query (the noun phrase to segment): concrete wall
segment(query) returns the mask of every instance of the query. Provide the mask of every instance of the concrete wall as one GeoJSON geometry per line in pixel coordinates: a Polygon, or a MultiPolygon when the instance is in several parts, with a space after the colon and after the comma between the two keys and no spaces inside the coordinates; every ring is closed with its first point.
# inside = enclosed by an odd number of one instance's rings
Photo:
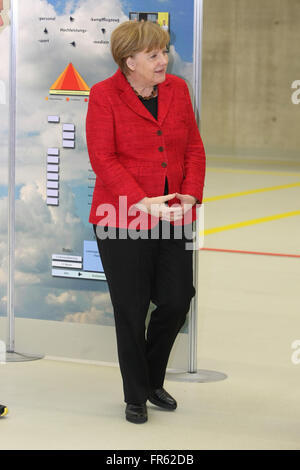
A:
{"type": "Polygon", "coordinates": [[[230,156],[236,158],[276,159],[300,162],[300,106],[292,103],[291,98],[293,91],[291,85],[294,80],[300,80],[300,62],[298,53],[300,41],[300,0],[204,0],[204,20],[201,131],[208,157],[213,156],[230,156]]]}

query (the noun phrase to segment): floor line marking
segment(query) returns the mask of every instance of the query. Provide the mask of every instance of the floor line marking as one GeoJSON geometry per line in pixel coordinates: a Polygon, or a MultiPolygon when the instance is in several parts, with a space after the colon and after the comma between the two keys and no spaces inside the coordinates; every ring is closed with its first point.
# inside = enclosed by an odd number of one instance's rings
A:
{"type": "Polygon", "coordinates": [[[210,202],[225,199],[237,197],[239,197],[252,194],[278,190],[296,187],[300,187],[300,182],[295,182],[297,183],[291,183],[287,184],[268,187],[251,190],[244,191],[216,196],[205,198],[204,197],[203,202],[210,202]]]}
{"type": "Polygon", "coordinates": [[[300,166],[300,162],[297,160],[272,159],[258,158],[245,158],[221,156],[207,155],[206,159],[208,163],[210,160],[214,161],[225,162],[238,163],[236,162],[248,163],[252,164],[254,163],[257,165],[262,165],[285,166],[300,166]]]}
{"type": "Polygon", "coordinates": [[[205,229],[199,232],[204,235],[208,235],[218,233],[224,231],[235,229],[248,226],[255,225],[261,223],[267,222],[293,216],[300,215],[300,210],[296,211],[293,211],[285,213],[269,216],[249,220],[235,223],[209,229],[205,229]]]}
{"type": "Polygon", "coordinates": [[[280,176],[300,176],[300,172],[283,171],[269,170],[251,170],[243,169],[225,168],[221,167],[215,168],[217,167],[211,167],[207,166],[207,171],[210,172],[217,172],[223,173],[221,172],[234,173],[256,174],[282,175],[280,176]]]}
{"type": "Polygon", "coordinates": [[[232,250],[228,249],[208,248],[202,248],[199,250],[206,251],[226,252],[231,253],[250,254],[268,256],[290,257],[296,258],[300,258],[300,253],[299,255],[293,254],[278,253],[266,252],[246,251],[244,250],[232,250]]]}

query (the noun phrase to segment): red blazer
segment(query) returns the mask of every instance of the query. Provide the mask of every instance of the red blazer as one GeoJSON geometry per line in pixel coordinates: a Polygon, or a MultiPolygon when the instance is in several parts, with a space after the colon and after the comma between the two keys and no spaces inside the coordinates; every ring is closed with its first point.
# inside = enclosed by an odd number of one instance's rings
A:
{"type": "MultiPolygon", "coordinates": [[[[134,204],[145,198],[164,195],[165,177],[168,178],[169,192],[193,195],[202,204],[205,169],[205,152],[194,115],[188,88],[184,80],[167,73],[165,82],[158,85],[158,120],[154,118],[137,97],[123,73],[119,68],[113,76],[91,87],[86,123],[86,136],[89,155],[92,167],[96,175],[96,179],[89,221],[94,224],[107,225],[112,227],[153,228],[160,219],[137,209],[134,204]]],[[[196,219],[196,206],[194,205],[188,212],[186,219],[170,223],[181,225],[196,219]]],[[[168,202],[169,206],[181,203],[177,197],[168,202]]]]}

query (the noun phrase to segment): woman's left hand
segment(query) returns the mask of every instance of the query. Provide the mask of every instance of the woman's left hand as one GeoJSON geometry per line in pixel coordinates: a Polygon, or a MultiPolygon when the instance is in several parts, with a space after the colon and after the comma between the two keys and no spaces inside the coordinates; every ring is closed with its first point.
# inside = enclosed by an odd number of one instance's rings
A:
{"type": "Polygon", "coordinates": [[[171,215],[166,216],[162,217],[163,220],[172,221],[174,221],[182,219],[184,215],[187,211],[191,209],[191,207],[195,204],[197,200],[194,196],[185,194],[175,193],[175,197],[179,199],[181,202],[181,206],[182,210],[180,214],[177,214],[177,216],[171,215]]]}
{"type": "Polygon", "coordinates": [[[196,197],[195,197],[191,195],[176,193],[176,198],[180,199],[182,207],[185,204],[193,205],[195,204],[197,200],[196,197]]]}

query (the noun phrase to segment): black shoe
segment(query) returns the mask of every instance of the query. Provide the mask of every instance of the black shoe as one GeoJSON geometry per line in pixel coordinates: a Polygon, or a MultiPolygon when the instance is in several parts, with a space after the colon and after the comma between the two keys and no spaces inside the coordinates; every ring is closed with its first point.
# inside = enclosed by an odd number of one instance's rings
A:
{"type": "Polygon", "coordinates": [[[150,402],[160,407],[171,410],[175,410],[177,407],[177,403],[175,399],[162,388],[161,388],[151,391],[148,398],[150,402]]]}
{"type": "Polygon", "coordinates": [[[147,411],[146,403],[142,404],[127,404],[125,413],[126,415],[126,419],[131,422],[137,424],[146,422],[148,418],[147,411]]]}
{"type": "Polygon", "coordinates": [[[8,412],[8,410],[6,406],[2,405],[0,405],[0,418],[5,416],[8,412]]]}

